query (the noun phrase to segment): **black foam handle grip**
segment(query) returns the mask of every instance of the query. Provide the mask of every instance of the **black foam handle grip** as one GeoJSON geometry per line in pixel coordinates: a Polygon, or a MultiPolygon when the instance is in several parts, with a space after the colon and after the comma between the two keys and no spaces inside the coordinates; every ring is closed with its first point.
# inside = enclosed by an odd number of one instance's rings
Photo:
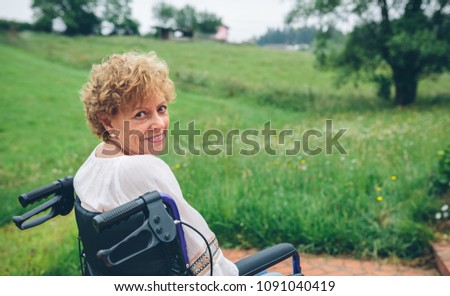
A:
{"type": "Polygon", "coordinates": [[[145,201],[141,198],[131,201],[120,206],[112,210],[98,215],[93,218],[93,226],[95,230],[99,233],[104,229],[109,226],[138,212],[144,209],[146,205],[145,201]]]}
{"type": "Polygon", "coordinates": [[[28,205],[38,201],[50,195],[55,193],[62,188],[63,184],[59,181],[56,181],[31,191],[23,194],[19,196],[19,201],[22,206],[22,207],[26,207],[28,205]]]}

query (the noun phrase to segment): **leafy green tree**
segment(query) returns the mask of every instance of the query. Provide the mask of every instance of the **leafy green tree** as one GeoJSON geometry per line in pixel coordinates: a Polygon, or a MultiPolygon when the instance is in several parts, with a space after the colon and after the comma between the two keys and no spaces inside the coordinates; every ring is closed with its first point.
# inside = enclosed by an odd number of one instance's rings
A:
{"type": "Polygon", "coordinates": [[[184,7],[176,11],[175,18],[175,22],[178,29],[185,31],[190,31],[192,32],[196,30],[198,26],[197,18],[197,14],[194,7],[190,5],[185,5],[184,7]]]}
{"type": "Polygon", "coordinates": [[[286,23],[295,23],[308,18],[313,18],[319,22],[321,34],[317,41],[316,56],[320,63],[341,69],[343,77],[353,76],[359,79],[364,78],[377,83],[379,87],[379,95],[390,98],[390,89],[392,83],[395,89],[395,103],[399,105],[406,105],[414,102],[417,95],[417,89],[419,80],[430,75],[450,70],[450,0],[339,0],[297,0],[295,6],[286,18],[286,23]],[[342,51],[337,52],[327,48],[327,31],[339,24],[345,24],[349,20],[355,20],[355,25],[342,51]]]}
{"type": "MultiPolygon", "coordinates": [[[[266,33],[258,38],[256,42],[260,45],[273,44],[305,44],[312,45],[314,39],[317,33],[317,29],[313,27],[304,27],[298,28],[286,27],[282,29],[269,28],[266,33]]],[[[340,32],[336,32],[336,34],[343,34],[340,32]]]]}
{"type": "Polygon", "coordinates": [[[103,8],[104,6],[103,20],[111,24],[113,28],[110,35],[139,35],[139,26],[138,22],[132,19],[131,14],[132,16],[130,4],[132,0],[104,0],[104,3],[102,3],[103,8]]]}
{"type": "Polygon", "coordinates": [[[36,30],[41,31],[48,32],[52,32],[53,20],[57,18],[58,14],[52,1],[34,0],[31,6],[34,12],[34,20],[35,18],[34,25],[36,30]]]}
{"type": "Polygon", "coordinates": [[[210,13],[205,11],[197,14],[197,16],[198,30],[203,33],[208,34],[212,34],[216,33],[218,28],[222,23],[222,19],[218,16],[212,13],[210,13]]]}
{"type": "Polygon", "coordinates": [[[199,31],[206,34],[213,34],[217,32],[217,28],[222,24],[222,18],[212,13],[206,11],[198,13],[193,6],[187,5],[180,9],[178,9],[172,5],[161,2],[154,6],[153,10],[153,14],[159,22],[159,26],[167,28],[179,29],[186,33],[192,33],[195,31],[199,31]]]}
{"type": "Polygon", "coordinates": [[[167,4],[163,2],[160,2],[154,6],[153,9],[153,14],[158,21],[159,21],[159,25],[163,27],[171,27],[175,26],[175,21],[174,21],[177,10],[173,5],[167,4]]]}
{"type": "Polygon", "coordinates": [[[97,6],[97,0],[33,0],[32,7],[36,19],[35,24],[36,28],[39,29],[50,32],[52,29],[52,24],[55,19],[60,18],[64,23],[66,27],[64,34],[69,35],[75,35],[80,34],[84,35],[95,34],[100,34],[100,26],[101,20],[95,13],[97,6]]]}

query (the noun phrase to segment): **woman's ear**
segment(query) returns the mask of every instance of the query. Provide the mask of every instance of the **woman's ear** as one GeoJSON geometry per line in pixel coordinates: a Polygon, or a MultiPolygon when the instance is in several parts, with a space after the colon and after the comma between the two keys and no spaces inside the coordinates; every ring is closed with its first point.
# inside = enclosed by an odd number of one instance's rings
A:
{"type": "Polygon", "coordinates": [[[113,129],[112,122],[111,118],[108,115],[104,114],[100,114],[98,117],[99,120],[101,124],[102,124],[106,131],[112,130],[113,129]]]}

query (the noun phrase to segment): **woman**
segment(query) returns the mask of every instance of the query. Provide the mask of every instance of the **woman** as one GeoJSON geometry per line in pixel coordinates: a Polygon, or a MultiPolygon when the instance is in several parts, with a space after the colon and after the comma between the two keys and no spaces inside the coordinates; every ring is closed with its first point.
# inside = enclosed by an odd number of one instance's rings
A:
{"type": "MultiPolygon", "coordinates": [[[[215,236],[211,231],[202,216],[186,202],[176,179],[167,164],[155,156],[164,151],[166,143],[169,124],[168,104],[175,99],[174,83],[169,78],[167,65],[153,53],[145,54],[127,53],[120,55],[112,55],[101,64],[93,66],[89,80],[84,86],[81,92],[81,99],[84,104],[86,118],[94,134],[104,140],[94,150],[78,171],[74,180],[74,188],[85,210],[102,212],[107,211],[136,198],[145,193],[154,190],[168,194],[176,201],[182,220],[197,229],[207,238],[213,255],[214,275],[239,275],[235,265],[223,256],[215,236]]],[[[199,235],[189,228],[184,229],[191,272],[195,275],[209,275],[209,253],[206,245],[199,235]]]]}

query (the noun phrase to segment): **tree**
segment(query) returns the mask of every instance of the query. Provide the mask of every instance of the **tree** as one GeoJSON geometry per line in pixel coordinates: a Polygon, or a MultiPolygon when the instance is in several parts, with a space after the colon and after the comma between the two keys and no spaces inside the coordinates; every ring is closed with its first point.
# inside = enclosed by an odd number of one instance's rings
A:
{"type": "Polygon", "coordinates": [[[52,32],[53,20],[57,18],[58,14],[52,2],[53,1],[34,0],[32,4],[32,8],[34,12],[34,27],[39,31],[52,32]]]}
{"type": "Polygon", "coordinates": [[[222,19],[218,16],[212,13],[205,11],[206,12],[201,12],[197,14],[197,16],[198,30],[203,33],[208,34],[214,34],[216,33],[219,26],[222,25],[222,19]]]}
{"type": "Polygon", "coordinates": [[[60,18],[64,23],[66,27],[64,34],[69,35],[83,34],[81,35],[100,34],[100,26],[101,20],[96,16],[95,11],[97,7],[97,0],[33,0],[32,7],[36,19],[35,26],[39,29],[46,31],[51,31],[52,25],[54,20],[60,18]]]}
{"type": "Polygon", "coordinates": [[[153,7],[153,14],[158,21],[159,19],[159,25],[162,27],[166,27],[166,28],[175,26],[175,22],[174,21],[177,10],[175,7],[169,4],[163,3],[165,2],[160,2],[153,7]]]}
{"type": "MultiPolygon", "coordinates": [[[[304,27],[298,28],[286,27],[282,29],[277,29],[269,28],[266,33],[258,38],[256,42],[260,45],[273,44],[305,44],[312,45],[315,35],[316,37],[317,32],[316,28],[312,27],[304,27]]],[[[341,34],[341,32],[335,32],[341,34]]]]}
{"type": "Polygon", "coordinates": [[[187,5],[180,9],[178,9],[172,5],[161,2],[154,6],[153,10],[153,14],[159,21],[159,26],[166,28],[169,28],[181,30],[186,35],[193,34],[194,31],[199,31],[206,34],[213,34],[217,32],[217,28],[222,24],[222,18],[212,13],[206,11],[197,13],[193,6],[187,5]]]}
{"type": "Polygon", "coordinates": [[[175,18],[175,22],[178,29],[188,32],[188,31],[192,32],[196,30],[198,25],[197,19],[197,15],[194,7],[189,5],[185,5],[185,6],[177,11],[176,10],[175,18]]]}
{"type": "Polygon", "coordinates": [[[110,35],[139,35],[139,26],[138,22],[132,19],[131,14],[131,8],[130,6],[131,0],[104,0],[103,7],[104,7],[103,20],[107,22],[113,26],[113,28],[110,35]]]}
{"type": "Polygon", "coordinates": [[[399,105],[407,105],[415,101],[417,94],[418,81],[430,75],[441,73],[450,69],[450,0],[362,0],[358,1],[344,0],[297,0],[296,5],[286,17],[286,23],[295,23],[304,18],[318,17],[319,25],[321,34],[317,42],[316,56],[321,65],[328,65],[342,69],[343,76],[350,75],[354,77],[365,78],[379,84],[379,94],[389,98],[391,83],[395,89],[395,103],[399,105]],[[327,49],[327,33],[330,28],[334,28],[339,22],[344,23],[350,19],[354,19],[356,24],[349,36],[344,48],[339,52],[327,49]]]}

